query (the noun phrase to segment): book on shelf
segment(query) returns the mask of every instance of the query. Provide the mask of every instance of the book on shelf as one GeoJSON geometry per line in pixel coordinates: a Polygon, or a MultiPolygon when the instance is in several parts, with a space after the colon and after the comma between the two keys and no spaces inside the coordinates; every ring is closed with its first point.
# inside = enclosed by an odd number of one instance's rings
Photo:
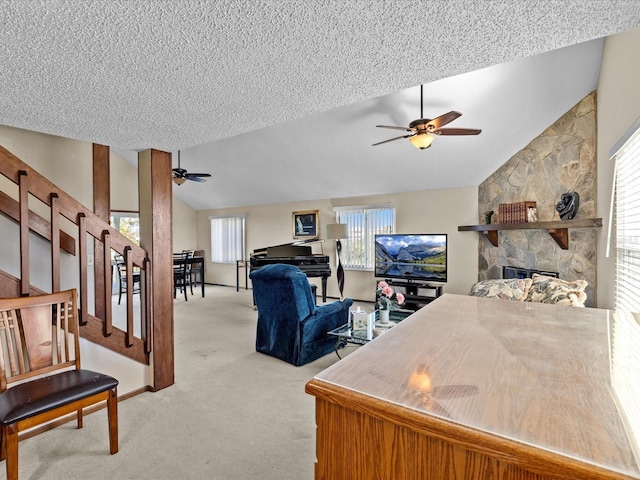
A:
{"type": "Polygon", "coordinates": [[[504,203],[498,204],[498,223],[502,224],[517,223],[526,223],[532,221],[537,221],[537,210],[535,201],[518,201],[520,202],[504,203]]]}

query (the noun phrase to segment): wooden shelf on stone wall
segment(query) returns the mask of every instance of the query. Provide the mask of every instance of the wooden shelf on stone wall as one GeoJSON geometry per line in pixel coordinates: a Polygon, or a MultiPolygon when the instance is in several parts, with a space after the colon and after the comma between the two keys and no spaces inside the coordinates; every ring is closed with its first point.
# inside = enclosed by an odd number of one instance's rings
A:
{"type": "Polygon", "coordinates": [[[533,229],[546,230],[561,248],[566,250],[569,246],[568,228],[598,228],[602,226],[602,218],[594,218],[592,219],[585,219],[563,220],[540,222],[522,223],[496,224],[459,226],[457,231],[475,231],[482,232],[486,237],[494,246],[498,247],[498,230],[516,230],[533,229]]]}

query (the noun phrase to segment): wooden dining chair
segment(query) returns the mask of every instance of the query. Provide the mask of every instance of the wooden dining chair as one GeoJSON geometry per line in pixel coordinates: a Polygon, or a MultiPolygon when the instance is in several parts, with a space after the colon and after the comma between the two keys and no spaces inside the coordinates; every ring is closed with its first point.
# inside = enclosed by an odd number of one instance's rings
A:
{"type": "MultiPolygon", "coordinates": [[[[195,286],[200,285],[200,283],[204,281],[201,274],[200,268],[198,263],[191,263],[190,273],[191,277],[190,279],[192,288],[194,284],[195,286]]],[[[193,257],[204,257],[204,250],[193,250],[193,257]]]]}
{"type": "MultiPolygon", "coordinates": [[[[117,254],[114,259],[118,275],[118,305],[121,304],[122,293],[127,294],[127,272],[126,263],[123,256],[117,254]]],[[[134,267],[132,270],[132,283],[133,293],[140,293],[140,286],[141,274],[139,269],[134,267]]]]}
{"type": "Polygon", "coordinates": [[[190,264],[189,259],[193,257],[193,252],[191,251],[183,250],[181,253],[174,256],[174,265],[173,269],[174,283],[173,294],[176,299],[176,292],[179,290],[183,292],[185,297],[185,301],[188,301],[187,290],[187,286],[189,286],[191,290],[191,294],[193,295],[191,280],[190,264]]]}
{"type": "MultiPolygon", "coordinates": [[[[194,264],[190,261],[186,262],[187,275],[187,279],[190,290],[191,295],[193,295],[193,285],[194,281],[193,276],[193,272],[194,264]]],[[[182,250],[182,254],[187,255],[187,259],[192,260],[195,255],[195,250],[182,250]]]]}
{"type": "Polygon", "coordinates": [[[114,454],[118,452],[117,380],[110,376],[88,370],[81,369],[77,302],[75,289],[51,294],[29,297],[0,299],[0,423],[1,429],[0,460],[6,460],[6,479],[18,480],[18,436],[20,432],[70,414],[76,414],[78,428],[82,428],[83,408],[105,401],[107,407],[110,453],[114,454]]]}

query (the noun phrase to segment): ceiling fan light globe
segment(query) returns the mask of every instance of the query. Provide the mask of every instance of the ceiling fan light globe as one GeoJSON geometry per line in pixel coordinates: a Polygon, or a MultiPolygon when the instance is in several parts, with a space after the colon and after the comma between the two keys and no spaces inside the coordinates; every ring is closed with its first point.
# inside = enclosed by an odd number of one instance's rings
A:
{"type": "Polygon", "coordinates": [[[426,149],[430,147],[434,138],[434,135],[429,133],[419,133],[409,138],[410,142],[417,148],[422,150],[426,149]]]}
{"type": "Polygon", "coordinates": [[[173,177],[174,184],[181,185],[185,183],[187,179],[183,177],[173,177]]]}

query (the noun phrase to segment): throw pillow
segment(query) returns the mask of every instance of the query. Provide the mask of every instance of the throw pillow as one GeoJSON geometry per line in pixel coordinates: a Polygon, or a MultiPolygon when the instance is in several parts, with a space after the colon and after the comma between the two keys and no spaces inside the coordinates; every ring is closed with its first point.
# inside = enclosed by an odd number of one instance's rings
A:
{"type": "Polygon", "coordinates": [[[526,301],[561,305],[583,307],[587,297],[585,290],[588,284],[587,281],[580,279],[572,281],[568,281],[556,278],[538,274],[532,275],[532,283],[527,296],[526,301]]]}
{"type": "Polygon", "coordinates": [[[519,301],[524,301],[533,281],[529,278],[523,279],[496,279],[480,281],[473,285],[469,295],[473,296],[491,298],[498,298],[506,300],[519,301]]]}

